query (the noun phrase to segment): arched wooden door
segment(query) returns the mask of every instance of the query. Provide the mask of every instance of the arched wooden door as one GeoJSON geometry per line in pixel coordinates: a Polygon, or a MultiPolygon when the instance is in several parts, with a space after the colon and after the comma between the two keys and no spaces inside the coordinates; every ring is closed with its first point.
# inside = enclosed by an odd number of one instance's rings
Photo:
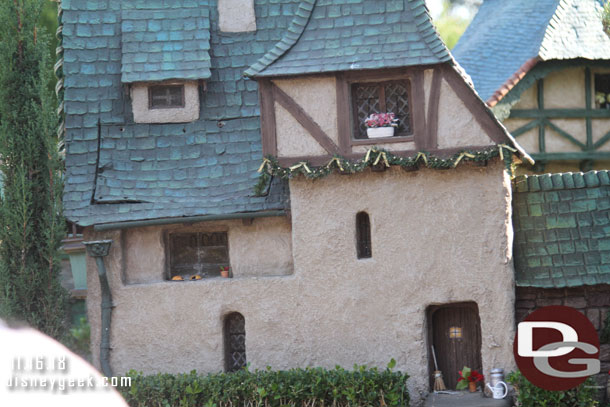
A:
{"type": "MultiPolygon", "coordinates": [[[[429,341],[434,346],[439,369],[443,373],[444,382],[448,389],[455,389],[458,379],[458,372],[465,366],[482,372],[481,353],[481,335],[480,320],[476,303],[469,302],[430,307],[428,311],[429,341]]],[[[431,387],[433,384],[432,373],[435,369],[430,349],[430,367],[431,387]]]]}

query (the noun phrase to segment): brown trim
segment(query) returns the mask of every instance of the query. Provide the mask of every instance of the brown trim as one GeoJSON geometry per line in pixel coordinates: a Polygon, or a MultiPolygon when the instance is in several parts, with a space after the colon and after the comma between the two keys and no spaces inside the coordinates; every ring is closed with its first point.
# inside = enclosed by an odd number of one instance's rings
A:
{"type": "Polygon", "coordinates": [[[499,144],[501,143],[510,142],[507,137],[500,124],[482,100],[477,96],[475,92],[455,70],[449,65],[443,65],[443,77],[461,100],[490,139],[499,144]]]}
{"type": "Polygon", "coordinates": [[[426,148],[436,149],[438,145],[437,139],[438,133],[439,105],[440,101],[440,92],[442,77],[442,73],[440,69],[436,68],[433,73],[431,88],[429,95],[427,118],[427,131],[428,129],[426,148]]]}
{"type": "Polygon", "coordinates": [[[414,142],[414,138],[413,134],[408,136],[396,136],[385,138],[379,138],[369,139],[371,138],[363,139],[355,139],[351,140],[351,146],[368,145],[375,145],[395,143],[408,142],[414,142]]]}
{"type": "Polygon", "coordinates": [[[349,82],[374,82],[407,79],[413,76],[418,72],[423,72],[423,67],[412,67],[410,68],[403,68],[381,69],[371,70],[351,71],[345,73],[346,80],[349,82]]]}
{"type": "Polygon", "coordinates": [[[331,154],[340,154],[339,148],[327,135],[322,129],[307,113],[302,107],[287,94],[272,82],[271,86],[274,99],[292,115],[305,129],[325,150],[331,154]]]}
{"type": "MultiPolygon", "coordinates": [[[[285,168],[301,162],[306,162],[313,166],[319,166],[328,164],[333,157],[330,155],[325,156],[309,156],[287,157],[279,157],[278,160],[279,165],[285,168]]],[[[462,151],[481,151],[495,147],[492,145],[486,145],[484,146],[468,146],[445,149],[430,149],[426,151],[432,155],[443,158],[447,158],[462,151]]],[[[421,150],[404,150],[402,151],[392,151],[392,154],[399,156],[408,157],[416,155],[421,150]]],[[[350,160],[361,160],[365,155],[365,153],[349,153],[343,155],[343,158],[350,160]]]]}
{"type": "Polygon", "coordinates": [[[276,124],[274,100],[270,80],[266,79],[262,79],[258,81],[259,89],[259,97],[261,109],[260,111],[261,121],[262,151],[264,156],[269,155],[277,156],[277,143],[276,124]]]}
{"type": "Polygon", "coordinates": [[[337,114],[337,123],[339,148],[342,154],[347,154],[350,150],[351,128],[350,111],[351,99],[348,84],[343,73],[337,73],[336,78],[336,92],[337,114]]]}
{"type": "Polygon", "coordinates": [[[413,73],[412,101],[411,99],[412,111],[412,117],[413,133],[415,138],[416,148],[421,150],[427,148],[426,137],[425,99],[424,80],[424,70],[418,70],[413,73]]]}

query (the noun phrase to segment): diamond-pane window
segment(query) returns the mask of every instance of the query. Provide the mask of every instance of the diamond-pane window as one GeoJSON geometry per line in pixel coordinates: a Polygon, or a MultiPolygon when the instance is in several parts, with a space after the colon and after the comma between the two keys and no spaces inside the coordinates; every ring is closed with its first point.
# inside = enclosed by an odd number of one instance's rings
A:
{"type": "Polygon", "coordinates": [[[195,274],[203,277],[210,276],[219,276],[221,267],[229,266],[228,239],[227,232],[221,232],[203,233],[178,233],[169,235],[170,278],[176,276],[181,276],[186,279],[195,274]]]}
{"type": "Polygon", "coordinates": [[[365,122],[365,118],[374,113],[394,113],[399,120],[399,127],[396,129],[395,136],[406,136],[412,133],[411,125],[410,102],[409,98],[410,90],[410,86],[408,81],[405,80],[401,81],[392,81],[377,83],[354,83],[351,88],[352,96],[355,139],[367,139],[365,122]]]}
{"type": "Polygon", "coordinates": [[[161,86],[149,86],[149,109],[155,109],[181,108],[185,107],[184,89],[184,85],[165,85],[161,86]]]}
{"type": "Polygon", "coordinates": [[[235,312],[230,314],[225,318],[224,325],[225,359],[225,369],[230,372],[239,370],[246,366],[247,361],[246,357],[245,328],[245,320],[242,314],[235,312]]]}

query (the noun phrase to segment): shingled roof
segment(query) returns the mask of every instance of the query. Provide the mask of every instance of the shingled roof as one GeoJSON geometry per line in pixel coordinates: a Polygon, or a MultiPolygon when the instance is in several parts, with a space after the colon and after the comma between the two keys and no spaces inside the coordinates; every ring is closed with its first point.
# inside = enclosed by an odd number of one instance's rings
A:
{"type": "Polygon", "coordinates": [[[211,60],[209,55],[210,43],[210,23],[208,7],[201,4],[192,3],[193,7],[185,7],[180,1],[172,3],[173,8],[169,8],[160,1],[147,1],[143,10],[138,3],[126,1],[121,14],[122,50],[122,79],[124,83],[173,79],[206,79],[210,77],[211,60]]]}
{"type": "Polygon", "coordinates": [[[439,63],[451,60],[449,52],[436,33],[427,10],[424,0],[340,0],[328,1],[302,0],[297,13],[284,37],[264,56],[246,71],[245,75],[255,77],[262,76],[295,75],[313,73],[399,67],[439,63]]]}
{"type": "Polygon", "coordinates": [[[566,287],[601,284],[610,284],[610,171],[592,171],[585,173],[550,174],[519,177],[516,181],[513,203],[514,208],[513,221],[515,232],[514,253],[517,285],[536,287],[566,287]]]}
{"type": "MultiPolygon", "coordinates": [[[[258,179],[257,171],[262,158],[257,83],[243,78],[243,72],[282,38],[299,5],[300,0],[256,0],[256,16],[265,16],[254,33],[220,33],[215,2],[204,0],[62,0],[63,17],[66,129],[66,177],[64,195],[64,210],[67,217],[83,226],[137,220],[213,215],[285,209],[289,207],[287,184],[275,182],[266,197],[253,197],[253,188],[258,179]],[[131,44],[138,32],[145,38],[133,55],[140,55],[151,63],[159,59],[170,58],[176,72],[183,78],[189,76],[184,68],[195,64],[179,65],[181,52],[186,62],[190,51],[175,44],[189,45],[187,38],[209,35],[209,52],[205,47],[205,37],[197,40],[211,56],[210,60],[201,53],[203,64],[209,64],[211,75],[207,80],[199,121],[187,124],[135,124],[131,118],[131,103],[123,88],[122,81],[135,79],[123,77],[125,55],[131,55],[124,45],[131,44]],[[122,17],[159,16],[159,12],[171,17],[166,24],[155,18],[146,25],[146,31],[132,30],[122,17]],[[169,40],[163,35],[152,37],[150,32],[160,27],[161,32],[168,32],[169,40]],[[174,17],[185,17],[178,23],[174,17]]],[[[139,65],[133,65],[140,80],[151,78],[139,65]]],[[[203,68],[197,77],[208,75],[203,68]]]]}
{"type": "Polygon", "coordinates": [[[561,60],[582,58],[591,60],[602,59],[610,59],[610,40],[603,30],[600,16],[603,0],[485,0],[474,19],[456,45],[452,52],[455,58],[471,77],[478,92],[482,99],[493,105],[539,61],[561,60]],[[500,92],[503,87],[508,88],[500,92]]]}

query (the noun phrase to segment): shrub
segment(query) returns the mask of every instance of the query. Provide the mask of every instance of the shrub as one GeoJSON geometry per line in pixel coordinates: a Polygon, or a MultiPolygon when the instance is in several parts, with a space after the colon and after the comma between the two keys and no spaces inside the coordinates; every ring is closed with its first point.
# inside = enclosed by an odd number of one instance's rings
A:
{"type": "Polygon", "coordinates": [[[521,407],[595,407],[600,404],[595,400],[595,388],[591,387],[595,384],[590,377],[587,381],[576,388],[566,391],[550,391],[542,389],[530,383],[519,371],[508,374],[508,381],[518,389],[517,396],[517,405],[521,407]]]}
{"type": "Polygon", "coordinates": [[[392,360],[385,371],[355,365],[353,371],[347,371],[339,367],[332,370],[317,368],[295,369],[286,371],[258,370],[251,372],[245,369],[237,372],[200,375],[193,371],[187,374],[161,374],[146,376],[132,370],[128,374],[132,379],[131,386],[118,389],[131,407],[203,406],[225,407],[260,406],[271,407],[290,406],[297,407],[332,406],[336,407],[351,406],[409,406],[409,396],[406,386],[408,375],[390,370],[396,364],[392,360]]]}

